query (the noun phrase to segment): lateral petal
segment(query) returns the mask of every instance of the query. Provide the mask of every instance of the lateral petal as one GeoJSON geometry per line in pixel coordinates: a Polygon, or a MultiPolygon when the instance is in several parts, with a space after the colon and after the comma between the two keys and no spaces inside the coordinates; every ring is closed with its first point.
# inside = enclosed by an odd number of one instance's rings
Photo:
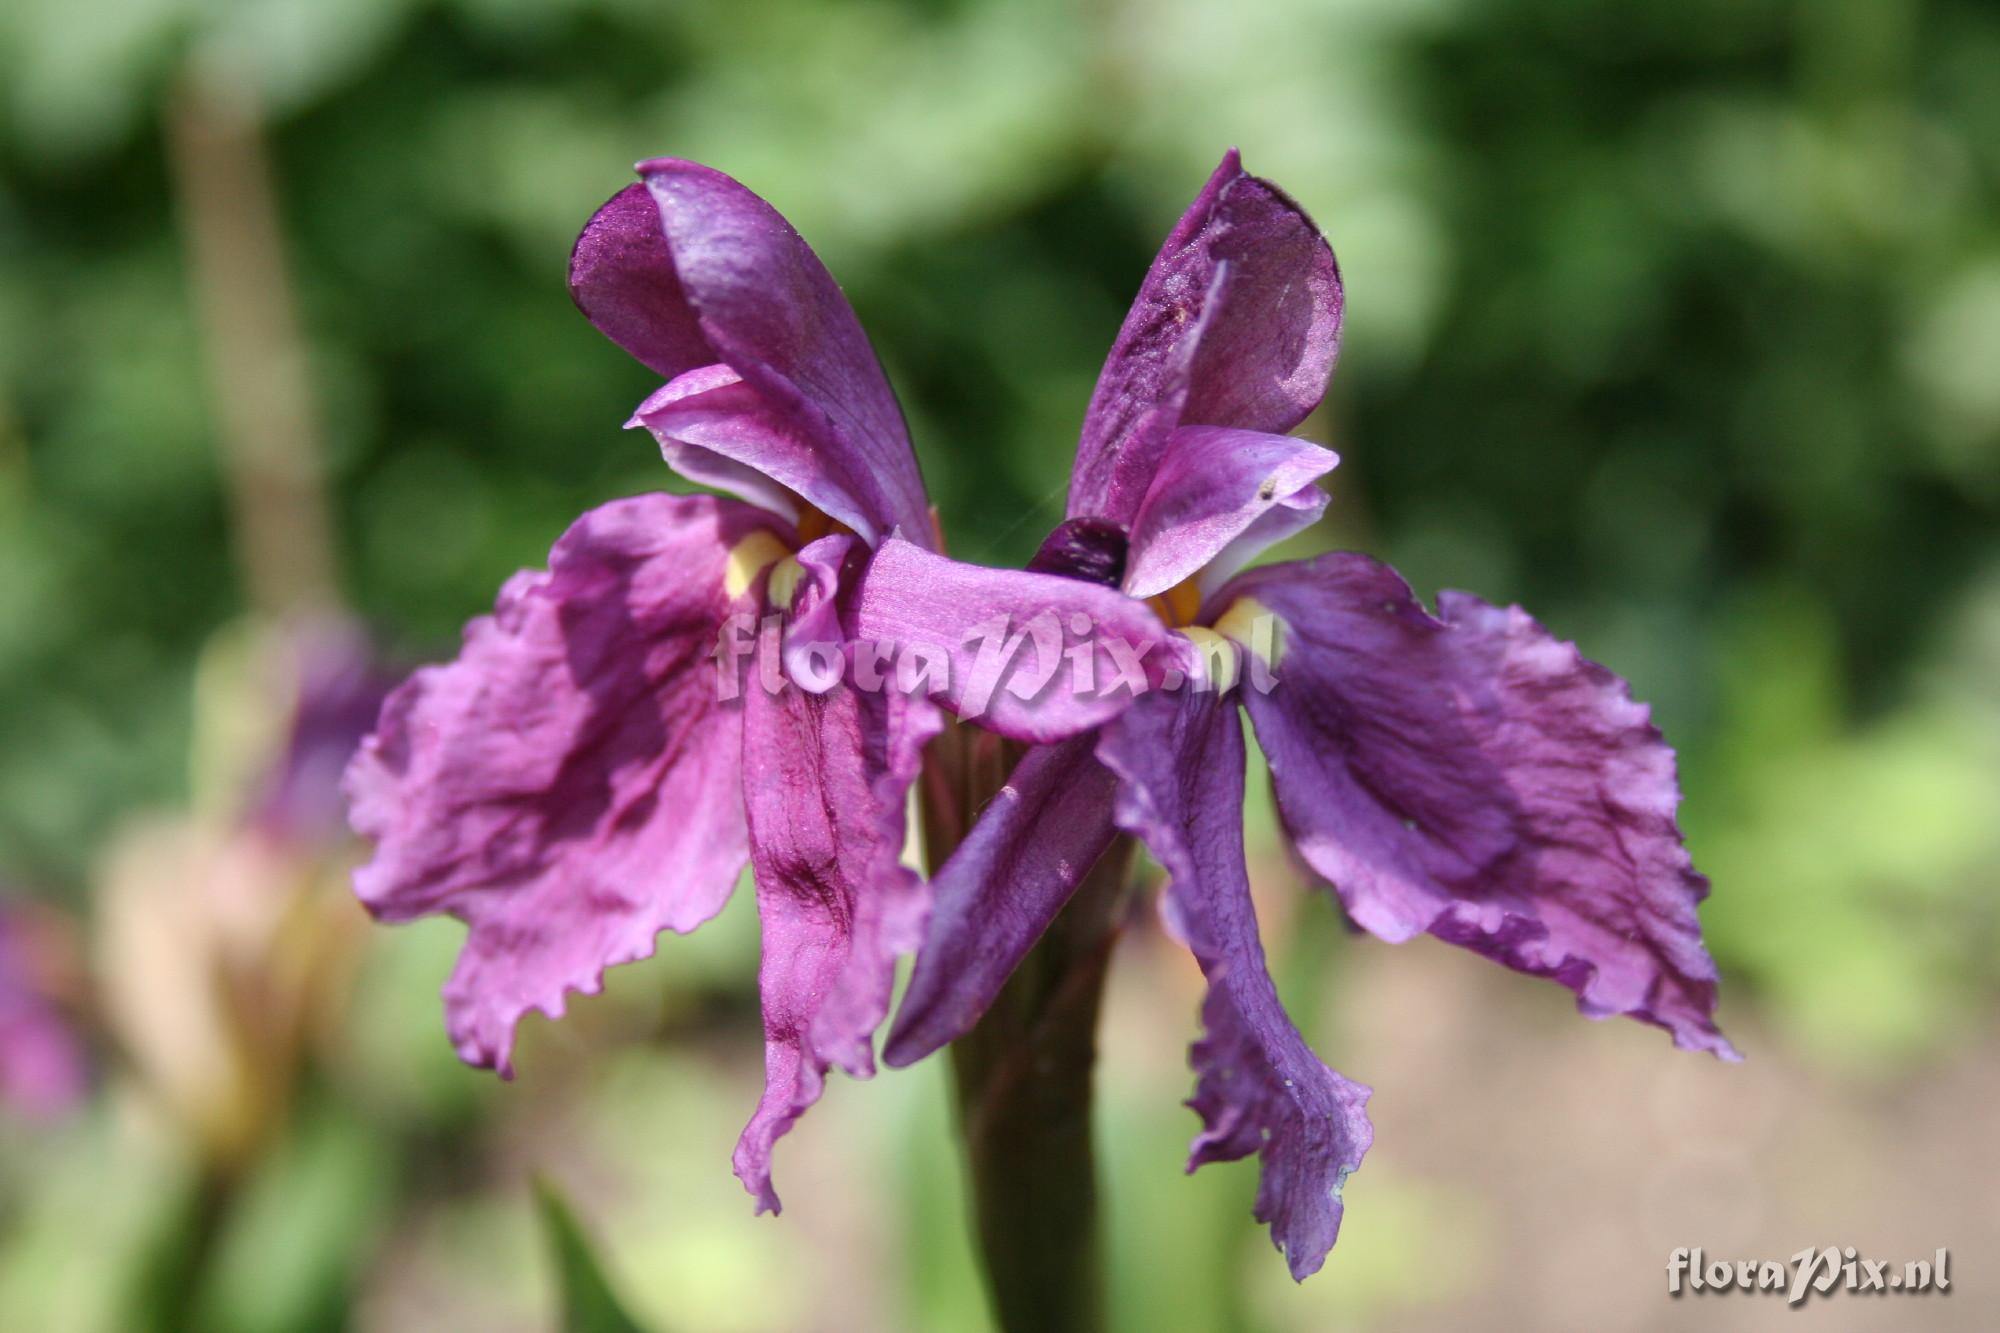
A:
{"type": "Polygon", "coordinates": [[[764,1212],[781,1209],[770,1179],[773,1144],[821,1094],[829,1066],[861,1079],[873,1074],[872,1035],[888,1011],[897,956],[918,948],[929,906],[929,888],[901,862],[907,790],[920,768],[922,746],[939,727],[939,715],[925,700],[842,687],[817,695],[789,685],[774,694],[755,687],[745,694],[743,722],[746,799],[763,941],[759,976],[766,1044],[766,1090],[735,1148],[735,1170],[764,1212]]]}
{"type": "Polygon", "coordinates": [[[1303,858],[1332,883],[1355,922],[1387,940],[1427,931],[1527,973],[1554,978],[1577,993],[1580,1010],[1592,1017],[1625,1014],[1665,1027],[1680,1047],[1736,1057],[1713,1023],[1718,974],[1702,942],[1696,910],[1708,887],[1683,846],[1674,814],[1680,798],[1673,753],[1622,680],[1554,637],[1518,608],[1499,609],[1461,592],[1440,595],[1441,619],[1427,614],[1395,571],[1365,556],[1338,552],[1311,561],[1253,569],[1214,595],[1218,604],[1248,597],[1279,618],[1281,651],[1272,690],[1244,696],[1270,764],[1282,816],[1303,858]]]}
{"type": "Polygon", "coordinates": [[[377,843],[373,859],[355,874],[356,893],[375,916],[391,923],[447,913],[468,923],[467,939],[445,993],[447,1028],[462,1059],[511,1075],[509,1054],[516,1023],[531,1008],[559,1018],[568,992],[600,990],[605,968],[651,955],[659,930],[690,931],[722,908],[746,860],[737,717],[718,700],[717,677],[707,660],[732,601],[724,587],[730,550],[771,523],[759,510],[711,497],[646,495],[613,502],[585,515],[554,545],[548,570],[518,573],[502,590],[493,615],[471,622],[456,660],[420,670],[391,694],[344,778],[353,827],[377,843]]]}
{"type": "Polygon", "coordinates": [[[1165,904],[1173,930],[1193,951],[1210,985],[1202,1010],[1204,1035],[1190,1051],[1199,1082],[1190,1104],[1205,1125],[1192,1144],[1188,1169],[1258,1153],[1262,1169],[1254,1216],[1265,1222],[1297,1281],[1317,1272],[1337,1237],[1343,1210],[1341,1190],[1373,1142],[1365,1107],[1371,1090],[1343,1077],[1317,1058],[1287,1016],[1267,969],[1245,868],[1243,840],[1244,740],[1234,703],[1210,693],[1188,691],[1151,695],[1104,728],[1097,755],[1118,776],[1117,823],[1143,839],[1171,876],[1165,904]]]}
{"type": "Polygon", "coordinates": [[[1095,734],[1029,749],[955,851],[931,877],[935,903],[921,951],[883,1053],[887,1063],[899,1067],[913,1063],[970,1031],[1112,841],[1115,778],[1094,756],[1095,734]]]}

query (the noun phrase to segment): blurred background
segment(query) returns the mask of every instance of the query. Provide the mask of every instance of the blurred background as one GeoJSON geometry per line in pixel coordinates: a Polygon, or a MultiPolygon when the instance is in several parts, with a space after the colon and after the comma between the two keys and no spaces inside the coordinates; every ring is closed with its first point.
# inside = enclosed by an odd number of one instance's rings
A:
{"type": "Polygon", "coordinates": [[[1565,993],[1437,943],[1351,939],[1275,845],[1267,796],[1253,812],[1252,869],[1281,987],[1318,1051],[1375,1092],[1376,1149],[1347,1189],[1347,1227],[1324,1272],[1296,1288],[1250,1215],[1251,1164],[1181,1176],[1199,978],[1147,922],[1121,944],[1104,1038],[1102,1137],[1120,1328],[1992,1327],[2000,1281],[2000,909],[2000,11],[1977,0],[1258,0],[961,0],[673,5],[624,0],[8,0],[0,38],[0,1328],[56,1330],[553,1328],[557,1277],[532,1201],[537,1178],[567,1197],[627,1307],[659,1330],[982,1328],[940,1064],[834,1086],[778,1151],[784,1218],[754,1220],[727,1160],[761,1076],[750,903],[629,968],[558,1026],[530,1018],[511,1086],[454,1063],[436,1002],[459,926],[371,927],[344,888],[353,859],[330,783],[387,681],[454,648],[458,628],[589,505],[674,482],[626,413],[655,385],[572,310],[562,278],[573,234],[642,156],[689,155],[734,173],[793,219],[845,286],[901,394],[955,554],[993,564],[1022,560],[1055,520],[1089,386],[1154,248],[1227,145],[1298,198],[1333,239],[1349,285],[1345,353],[1327,405],[1303,430],[1342,452],[1329,521],[1290,551],[1353,546],[1391,559],[1424,595],[1453,586],[1520,603],[1630,679],[1682,753],[1689,841],[1716,888],[1703,914],[1741,1067],[1678,1054],[1650,1028],[1579,1021],[1565,993]],[[1893,1260],[1953,1250],[1950,1297],[1834,1297],[1791,1316],[1770,1297],[1666,1298],[1665,1258],[1676,1245],[1750,1259],[1839,1244],[1893,1260]]]}

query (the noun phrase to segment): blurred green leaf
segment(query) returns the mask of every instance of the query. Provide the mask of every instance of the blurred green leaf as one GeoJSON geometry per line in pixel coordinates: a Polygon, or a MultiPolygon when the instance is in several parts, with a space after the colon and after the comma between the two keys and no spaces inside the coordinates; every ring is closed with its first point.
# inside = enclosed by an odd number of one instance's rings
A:
{"type": "Polygon", "coordinates": [[[591,1243],[571,1209],[553,1185],[544,1180],[536,1183],[537,1205],[556,1261],[562,1330],[566,1333],[647,1333],[643,1326],[626,1313],[593,1251],[591,1243]]]}
{"type": "Polygon", "coordinates": [[[394,1165],[369,1124],[330,1099],[303,1118],[230,1202],[229,1216],[222,1222],[203,1297],[201,1327],[221,1333],[310,1333],[351,1324],[354,1283],[373,1241],[387,1221],[394,1194],[394,1165]]]}

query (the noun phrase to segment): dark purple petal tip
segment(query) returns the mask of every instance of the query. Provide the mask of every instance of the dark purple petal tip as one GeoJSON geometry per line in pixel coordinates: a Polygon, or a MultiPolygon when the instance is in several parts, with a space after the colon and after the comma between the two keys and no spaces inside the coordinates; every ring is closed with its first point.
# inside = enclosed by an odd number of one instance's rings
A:
{"type": "Polygon", "coordinates": [[[676,271],[656,206],[644,184],[632,184],[619,191],[596,212],[582,230],[573,249],[569,267],[569,285],[573,301],[600,331],[666,380],[720,360],[703,333],[676,271]]]}
{"type": "Polygon", "coordinates": [[[1106,519],[1082,517],[1066,520],[1053,530],[1025,567],[1031,572],[1054,574],[1111,587],[1118,587],[1124,580],[1129,544],[1124,526],[1106,519]]]}

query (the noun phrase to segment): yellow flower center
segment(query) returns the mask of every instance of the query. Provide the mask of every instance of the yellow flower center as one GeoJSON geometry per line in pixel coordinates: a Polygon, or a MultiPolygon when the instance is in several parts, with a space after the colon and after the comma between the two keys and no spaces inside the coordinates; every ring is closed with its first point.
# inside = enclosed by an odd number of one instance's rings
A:
{"type": "Polygon", "coordinates": [[[777,561],[771,570],[767,584],[767,602],[773,608],[784,611],[790,611],[799,584],[804,576],[804,569],[793,555],[787,554],[777,561]]]}
{"type": "Polygon", "coordinates": [[[724,574],[725,593],[732,600],[742,596],[754,583],[762,571],[781,560],[790,559],[791,549],[775,531],[759,527],[733,545],[727,555],[724,574]]]}
{"type": "Polygon", "coordinates": [[[1208,681],[1218,695],[1228,693],[1237,683],[1240,675],[1241,663],[1238,647],[1233,641],[1214,630],[1207,627],[1188,625],[1178,631],[1194,644],[1203,663],[1208,681]]]}
{"type": "Polygon", "coordinates": [[[1191,624],[1199,613],[1202,596],[1195,577],[1190,577],[1164,592],[1148,599],[1149,604],[1169,628],[1179,628],[1191,624]]]}
{"type": "Polygon", "coordinates": [[[1274,672],[1285,651],[1285,624],[1275,612],[1252,597],[1240,597],[1233,601],[1212,621],[1211,630],[1231,641],[1256,658],[1268,672],[1274,672]]]}
{"type": "Polygon", "coordinates": [[[853,530],[813,506],[801,501],[801,516],[795,528],[795,540],[789,541],[779,532],[766,528],[756,529],[738,541],[727,554],[723,588],[731,600],[744,595],[766,569],[770,569],[766,599],[775,609],[788,610],[804,573],[793,553],[823,536],[838,533],[852,535],[853,530]]]}
{"type": "Polygon", "coordinates": [[[801,547],[830,534],[838,533],[852,535],[853,529],[833,519],[823,511],[801,500],[801,515],[797,525],[798,540],[801,547]]]}

